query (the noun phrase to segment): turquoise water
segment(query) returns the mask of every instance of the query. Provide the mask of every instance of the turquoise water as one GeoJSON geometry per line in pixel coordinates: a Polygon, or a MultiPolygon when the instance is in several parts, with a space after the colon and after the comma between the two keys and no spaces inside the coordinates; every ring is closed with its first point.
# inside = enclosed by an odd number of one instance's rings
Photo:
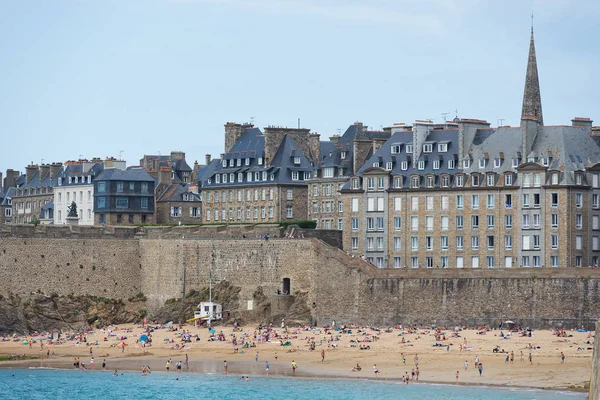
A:
{"type": "Polygon", "coordinates": [[[517,400],[584,399],[581,394],[526,390],[473,387],[458,387],[450,385],[432,385],[428,384],[408,385],[392,382],[346,379],[315,379],[284,377],[251,376],[250,382],[239,380],[237,375],[226,376],[196,373],[164,373],[154,372],[143,378],[140,373],[126,372],[122,375],[113,376],[112,372],[33,369],[27,370],[0,370],[0,399],[42,399],[47,400],[62,399],[145,399],[262,399],[300,399],[304,400],[321,399],[403,399],[452,400],[477,399],[496,400],[509,398],[517,400]]]}

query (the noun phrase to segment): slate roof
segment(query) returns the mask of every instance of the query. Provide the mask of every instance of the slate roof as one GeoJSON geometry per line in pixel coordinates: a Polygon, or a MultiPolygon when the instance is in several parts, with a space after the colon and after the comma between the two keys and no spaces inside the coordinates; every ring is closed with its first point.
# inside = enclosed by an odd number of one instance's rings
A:
{"type": "Polygon", "coordinates": [[[96,177],[95,181],[137,181],[148,182],[155,181],[153,177],[146,172],[143,168],[133,168],[125,170],[114,168],[106,168],[96,177]]]}
{"type": "Polygon", "coordinates": [[[38,169],[34,174],[29,182],[26,182],[26,175],[24,174],[17,180],[16,184],[22,189],[38,188],[45,187],[53,187],[57,185],[58,181],[58,177],[60,173],[55,174],[55,175],[51,180],[49,171],[41,180],[41,171],[38,169]]]}
{"type": "MultiPolygon", "coordinates": [[[[424,140],[433,144],[433,152],[424,154],[422,150],[418,160],[413,160],[413,153],[407,154],[404,145],[413,143],[413,132],[398,132],[393,135],[359,170],[357,175],[361,176],[377,162],[380,168],[385,168],[388,161],[393,163],[389,176],[404,175],[403,188],[410,186],[410,176],[419,175],[419,176],[464,173],[468,174],[477,173],[485,174],[490,173],[502,174],[506,172],[518,172],[513,166],[513,158],[517,158],[520,165],[531,161],[538,163],[543,167],[543,162],[547,163],[548,169],[562,171],[559,185],[574,185],[574,171],[583,171],[588,167],[600,161],[600,148],[597,140],[589,135],[585,128],[569,126],[544,126],[539,128],[530,154],[522,155],[521,151],[523,130],[519,127],[506,127],[478,129],[471,144],[464,150],[465,157],[471,160],[469,168],[463,168],[463,160],[458,160],[458,129],[432,130],[424,140]],[[439,153],[437,143],[447,143],[447,152],[439,153]],[[391,145],[400,145],[400,153],[391,154],[391,145]],[[451,158],[455,160],[455,167],[452,171],[448,169],[448,162],[451,158]],[[422,171],[418,169],[418,161],[425,161],[425,167],[422,171]],[[440,160],[439,169],[433,169],[433,160],[440,160]],[[408,170],[401,170],[402,161],[408,161],[408,170]],[[482,159],[486,160],[483,167],[479,167],[482,159]]],[[[351,183],[347,182],[343,189],[349,189],[351,183]]],[[[434,186],[439,187],[440,182],[437,178],[434,186]]],[[[515,175],[514,184],[519,184],[515,175]]],[[[450,187],[455,183],[451,178],[450,187]]]]}
{"type": "Polygon", "coordinates": [[[174,175],[173,181],[178,182],[183,181],[183,172],[192,172],[192,169],[184,158],[183,160],[177,159],[172,159],[170,155],[144,155],[142,161],[142,165],[153,165],[154,160],[159,160],[159,167],[170,167],[174,175]]]}
{"type": "Polygon", "coordinates": [[[85,173],[83,173],[83,164],[70,164],[66,165],[63,169],[58,175],[58,177],[62,178],[60,186],[75,186],[87,184],[86,182],[86,178],[88,175],[92,177],[92,180],[104,170],[104,166],[103,162],[97,162],[85,173]],[[81,177],[84,179],[80,182],[76,181],[69,183],[69,177],[73,177],[77,178],[81,177]]]}
{"type": "Polygon", "coordinates": [[[8,204],[8,200],[12,199],[15,196],[16,192],[16,188],[12,187],[7,189],[4,195],[5,196],[1,199],[0,206],[12,207],[8,204]]]}
{"type": "Polygon", "coordinates": [[[259,128],[252,128],[244,131],[238,140],[228,153],[224,154],[223,159],[228,161],[224,168],[222,160],[212,160],[210,164],[202,169],[198,177],[199,185],[204,188],[211,187],[228,187],[252,185],[279,184],[303,184],[304,172],[312,173],[312,164],[291,137],[286,135],[274,155],[269,165],[264,165],[265,138],[259,128]],[[215,178],[216,174],[234,174],[235,182],[217,183],[215,178]],[[248,172],[261,173],[261,180],[257,181],[253,178],[249,183],[246,176],[248,172]],[[292,180],[293,171],[298,171],[299,180],[292,180]],[[300,164],[294,164],[294,157],[300,157],[300,164]],[[262,180],[263,171],[267,173],[267,180],[262,180]],[[243,179],[239,183],[238,178],[239,173],[243,174],[243,179]],[[228,160],[236,160],[232,166],[228,160]],[[248,166],[245,162],[247,157],[250,161],[248,166]],[[258,162],[260,157],[263,161],[262,165],[258,162]],[[236,162],[241,159],[240,165],[236,162]]]}
{"type": "Polygon", "coordinates": [[[177,182],[169,185],[169,186],[161,195],[157,200],[157,202],[179,202],[183,201],[183,195],[191,196],[194,200],[184,200],[189,201],[201,202],[201,194],[189,192],[189,185],[177,182]]]}

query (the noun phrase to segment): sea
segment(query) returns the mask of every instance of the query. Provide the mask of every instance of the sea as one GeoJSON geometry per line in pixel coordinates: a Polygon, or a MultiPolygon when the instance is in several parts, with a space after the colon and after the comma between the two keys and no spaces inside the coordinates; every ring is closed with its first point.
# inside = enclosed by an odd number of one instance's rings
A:
{"type": "Polygon", "coordinates": [[[45,400],[116,399],[225,399],[229,400],[244,399],[299,399],[306,400],[321,399],[328,400],[361,399],[462,400],[477,399],[500,400],[516,400],[585,399],[586,395],[578,393],[522,389],[426,384],[403,384],[399,382],[350,379],[326,379],[274,376],[251,376],[248,381],[240,379],[240,375],[230,375],[198,373],[153,372],[145,377],[138,372],[120,372],[115,377],[112,371],[83,371],[51,369],[2,369],[0,373],[0,399],[41,399],[45,400]]]}

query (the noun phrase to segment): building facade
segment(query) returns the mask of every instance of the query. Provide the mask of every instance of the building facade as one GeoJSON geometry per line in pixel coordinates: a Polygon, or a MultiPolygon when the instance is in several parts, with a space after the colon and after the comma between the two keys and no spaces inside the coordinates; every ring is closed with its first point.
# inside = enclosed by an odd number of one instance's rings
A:
{"type": "Polygon", "coordinates": [[[542,124],[541,102],[533,37],[532,33],[520,127],[491,127],[486,121],[462,119],[439,125],[426,121],[417,121],[411,126],[396,126],[392,128],[392,135],[359,170],[342,189],[344,201],[344,250],[362,256],[379,268],[477,268],[580,267],[598,264],[600,228],[600,149],[592,136],[592,120],[576,117],[570,126],[546,126],[542,124]]]}
{"type": "Polygon", "coordinates": [[[104,169],[93,181],[94,211],[97,224],[116,225],[151,224],[155,222],[154,215],[155,205],[154,201],[155,179],[148,174],[143,168],[132,168],[124,170],[116,168],[108,168],[104,169]]]}
{"type": "Polygon", "coordinates": [[[181,224],[200,223],[202,220],[202,201],[201,196],[198,192],[198,187],[195,183],[187,184],[177,182],[169,185],[156,201],[156,223],[161,224],[181,224]]]}
{"type": "Polygon", "coordinates": [[[390,131],[371,131],[360,122],[356,122],[349,127],[342,136],[332,136],[329,141],[320,141],[320,156],[314,162],[314,171],[311,178],[306,181],[309,185],[308,196],[308,219],[314,220],[318,229],[332,229],[343,230],[344,205],[340,191],[344,185],[349,179],[366,161],[390,136],[390,131]]]}
{"type": "Polygon", "coordinates": [[[53,211],[53,223],[57,225],[67,224],[68,208],[74,200],[78,210],[79,225],[94,225],[95,221],[94,214],[94,190],[93,181],[98,174],[104,169],[104,163],[99,159],[94,159],[90,161],[86,160],[72,161],[65,162],[65,167],[58,177],[57,184],[54,188],[53,211]]]}
{"type": "Polygon", "coordinates": [[[213,160],[200,171],[199,183],[201,190],[203,205],[202,223],[253,223],[307,220],[307,182],[313,170],[312,163],[306,153],[314,154],[319,152],[319,135],[311,134],[308,129],[298,129],[271,127],[265,128],[264,133],[250,125],[229,123],[225,125],[226,135],[226,145],[233,143],[232,147],[218,159],[213,160]],[[301,141],[302,145],[296,144],[301,141]]]}
{"type": "MultiPolygon", "coordinates": [[[[12,219],[11,223],[21,224],[28,223],[37,223],[41,221],[41,215],[43,207],[53,200],[53,189],[56,185],[58,177],[62,170],[62,163],[55,163],[51,164],[44,164],[40,166],[31,164],[26,167],[26,173],[18,178],[15,182],[15,190],[14,195],[11,200],[12,204],[12,219]]],[[[50,223],[53,222],[44,215],[43,223],[50,223]]]]}

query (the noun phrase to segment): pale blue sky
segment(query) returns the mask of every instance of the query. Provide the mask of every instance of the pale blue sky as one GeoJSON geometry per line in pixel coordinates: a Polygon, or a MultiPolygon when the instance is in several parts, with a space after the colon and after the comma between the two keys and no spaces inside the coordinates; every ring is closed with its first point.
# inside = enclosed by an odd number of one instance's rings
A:
{"type": "Polygon", "coordinates": [[[360,1],[324,0],[0,0],[0,132],[2,139],[0,169],[13,168],[22,170],[30,161],[47,162],[98,156],[118,156],[121,150],[129,165],[137,164],[142,155],[184,150],[191,165],[195,159],[202,163],[207,152],[217,156],[223,151],[223,124],[228,121],[244,122],[253,117],[259,128],[268,125],[295,126],[300,116],[302,125],[320,133],[324,139],[358,120],[374,128],[431,117],[438,123],[446,111],[452,119],[456,108],[460,117],[487,119],[495,126],[500,118],[512,126],[519,123],[532,9],[535,14],[535,35],[545,123],[567,125],[574,116],[595,118],[600,126],[599,73],[594,73],[600,65],[600,2],[555,0],[382,0],[360,1]]]}

